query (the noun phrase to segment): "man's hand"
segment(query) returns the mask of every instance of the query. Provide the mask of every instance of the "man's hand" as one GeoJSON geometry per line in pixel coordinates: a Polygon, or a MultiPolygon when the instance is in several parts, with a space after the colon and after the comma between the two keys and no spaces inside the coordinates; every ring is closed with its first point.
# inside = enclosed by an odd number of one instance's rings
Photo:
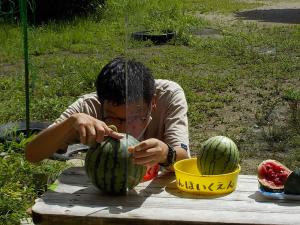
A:
{"type": "Polygon", "coordinates": [[[124,137],[123,135],[117,132],[116,132],[107,126],[104,122],[94,118],[94,117],[88,115],[83,113],[78,113],[71,116],[74,120],[73,126],[78,133],[79,134],[80,142],[87,145],[92,146],[97,142],[99,143],[103,140],[105,136],[110,136],[117,139],[120,139],[124,137]]]}
{"type": "Polygon", "coordinates": [[[42,160],[51,156],[55,152],[59,149],[66,149],[68,144],[73,143],[79,139],[82,144],[86,144],[92,146],[98,142],[101,142],[105,136],[110,136],[117,139],[121,139],[123,135],[114,131],[110,128],[103,122],[92,117],[86,114],[80,113],[76,113],[67,119],[46,129],[41,132],[29,143],[27,145],[25,149],[25,156],[28,161],[33,162],[38,162],[42,160]]]}
{"type": "Polygon", "coordinates": [[[163,142],[157,139],[152,138],[141,142],[138,145],[129,147],[128,151],[132,153],[134,157],[134,161],[136,164],[148,166],[152,166],[158,163],[161,163],[166,161],[168,150],[168,146],[163,142]]]}

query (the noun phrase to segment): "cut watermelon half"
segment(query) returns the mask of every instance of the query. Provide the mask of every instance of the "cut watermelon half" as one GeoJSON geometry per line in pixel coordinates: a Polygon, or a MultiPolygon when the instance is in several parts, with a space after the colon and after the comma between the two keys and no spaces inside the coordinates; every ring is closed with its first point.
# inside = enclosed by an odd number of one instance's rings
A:
{"type": "Polygon", "coordinates": [[[282,192],[284,189],[284,185],[288,177],[291,173],[292,171],[290,170],[285,166],[279,162],[275,160],[268,159],[268,160],[263,161],[258,167],[258,179],[260,186],[260,188],[266,191],[273,192],[282,192]]]}

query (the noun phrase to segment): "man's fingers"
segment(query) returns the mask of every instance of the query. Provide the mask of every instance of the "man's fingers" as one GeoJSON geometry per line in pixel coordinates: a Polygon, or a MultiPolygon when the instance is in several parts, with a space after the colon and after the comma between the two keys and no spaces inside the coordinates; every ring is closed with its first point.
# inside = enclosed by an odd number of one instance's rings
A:
{"type": "Polygon", "coordinates": [[[144,151],[135,151],[134,153],[134,157],[135,159],[147,157],[152,156],[156,154],[156,150],[155,148],[152,148],[148,149],[144,151]]]}
{"type": "Polygon", "coordinates": [[[151,158],[148,157],[144,158],[136,159],[134,160],[135,164],[148,166],[152,166],[156,164],[157,162],[150,157],[151,158]]]}
{"type": "Polygon", "coordinates": [[[99,123],[95,125],[96,133],[96,140],[98,143],[102,142],[105,136],[110,136],[117,139],[120,139],[124,137],[125,136],[119,133],[114,131],[110,128],[104,123],[99,123]]]}
{"type": "Polygon", "coordinates": [[[90,145],[91,146],[95,144],[96,142],[96,132],[97,134],[95,127],[93,126],[88,126],[87,128],[86,126],[87,135],[87,139],[86,144],[90,145]]]}
{"type": "Polygon", "coordinates": [[[112,130],[109,134],[109,136],[114,137],[112,138],[120,139],[124,137],[124,135],[120,133],[116,132],[112,130]]]}
{"type": "Polygon", "coordinates": [[[105,135],[118,139],[120,139],[124,137],[124,135],[115,131],[108,127],[109,126],[104,125],[105,133],[105,135]]]}
{"type": "Polygon", "coordinates": [[[105,130],[102,126],[96,125],[95,130],[96,128],[96,141],[99,143],[103,141],[105,133],[105,130]]]}
{"type": "Polygon", "coordinates": [[[80,125],[82,126],[79,126],[79,129],[80,141],[82,144],[86,144],[86,130],[84,125],[80,125]]]}
{"type": "Polygon", "coordinates": [[[138,144],[139,145],[134,146],[134,151],[136,152],[141,151],[145,149],[147,149],[147,143],[146,142],[142,142],[138,144]]]}
{"type": "Polygon", "coordinates": [[[141,142],[138,144],[134,146],[129,147],[133,149],[130,151],[139,152],[137,151],[142,151],[146,149],[149,149],[155,146],[156,143],[152,142],[151,139],[148,139],[148,140],[141,142]]]}
{"type": "Polygon", "coordinates": [[[134,153],[134,146],[129,146],[128,149],[129,154],[130,153],[134,153]]]}
{"type": "Polygon", "coordinates": [[[137,145],[128,147],[128,151],[131,153],[135,153],[139,151],[141,151],[148,148],[146,148],[147,146],[148,145],[144,142],[142,142],[137,145]]]}
{"type": "Polygon", "coordinates": [[[94,126],[89,126],[86,128],[87,132],[87,136],[95,139],[96,135],[96,130],[94,126]]]}
{"type": "Polygon", "coordinates": [[[156,152],[155,148],[151,148],[144,151],[134,151],[133,155],[134,159],[134,163],[140,165],[144,165],[151,166],[157,163],[156,156],[156,152]]]}

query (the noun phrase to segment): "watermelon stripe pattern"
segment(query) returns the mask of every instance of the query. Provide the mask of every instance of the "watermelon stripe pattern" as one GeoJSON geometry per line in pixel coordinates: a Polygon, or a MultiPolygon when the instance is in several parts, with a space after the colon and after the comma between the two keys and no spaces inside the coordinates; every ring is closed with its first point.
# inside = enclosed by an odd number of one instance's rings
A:
{"type": "Polygon", "coordinates": [[[105,194],[116,195],[122,195],[126,194],[128,189],[132,189],[142,180],[144,175],[146,171],[146,167],[144,166],[134,164],[133,161],[132,154],[128,152],[128,146],[136,145],[138,142],[136,139],[129,135],[125,135],[125,137],[120,140],[115,139],[108,137],[94,148],[90,148],[86,154],[85,165],[86,172],[92,183],[98,188],[105,194]]]}
{"type": "Polygon", "coordinates": [[[238,167],[239,159],[239,154],[238,149],[236,145],[230,138],[223,136],[216,136],[212,137],[203,143],[197,155],[197,166],[200,173],[204,175],[213,175],[229,173],[234,171],[238,167]]]}

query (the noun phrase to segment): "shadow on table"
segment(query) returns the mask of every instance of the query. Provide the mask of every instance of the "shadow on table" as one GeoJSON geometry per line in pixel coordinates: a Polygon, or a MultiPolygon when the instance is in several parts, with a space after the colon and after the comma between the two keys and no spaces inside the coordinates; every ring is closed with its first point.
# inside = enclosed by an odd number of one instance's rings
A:
{"type": "Polygon", "coordinates": [[[273,203],[281,206],[296,207],[300,206],[300,202],[299,200],[281,199],[274,198],[268,197],[263,196],[259,191],[256,191],[256,192],[248,196],[249,198],[253,199],[257,202],[266,203],[273,203]]]}
{"type": "Polygon", "coordinates": [[[254,20],[262,22],[282,23],[291,24],[300,24],[300,8],[295,8],[291,9],[260,9],[245,11],[235,13],[235,16],[239,18],[240,19],[250,20],[254,20]]]}
{"type": "Polygon", "coordinates": [[[127,195],[123,196],[119,196],[105,195],[92,184],[86,175],[83,167],[73,167],[64,171],[58,178],[59,184],[56,191],[49,190],[41,197],[45,204],[52,205],[58,205],[66,208],[66,210],[79,206],[88,207],[90,212],[86,216],[102,211],[108,211],[112,214],[119,214],[128,212],[141,207],[145,200],[153,194],[160,194],[168,184],[168,179],[161,179],[158,177],[147,183],[145,183],[145,187],[139,188],[138,193],[135,189],[128,191],[127,195]]]}

